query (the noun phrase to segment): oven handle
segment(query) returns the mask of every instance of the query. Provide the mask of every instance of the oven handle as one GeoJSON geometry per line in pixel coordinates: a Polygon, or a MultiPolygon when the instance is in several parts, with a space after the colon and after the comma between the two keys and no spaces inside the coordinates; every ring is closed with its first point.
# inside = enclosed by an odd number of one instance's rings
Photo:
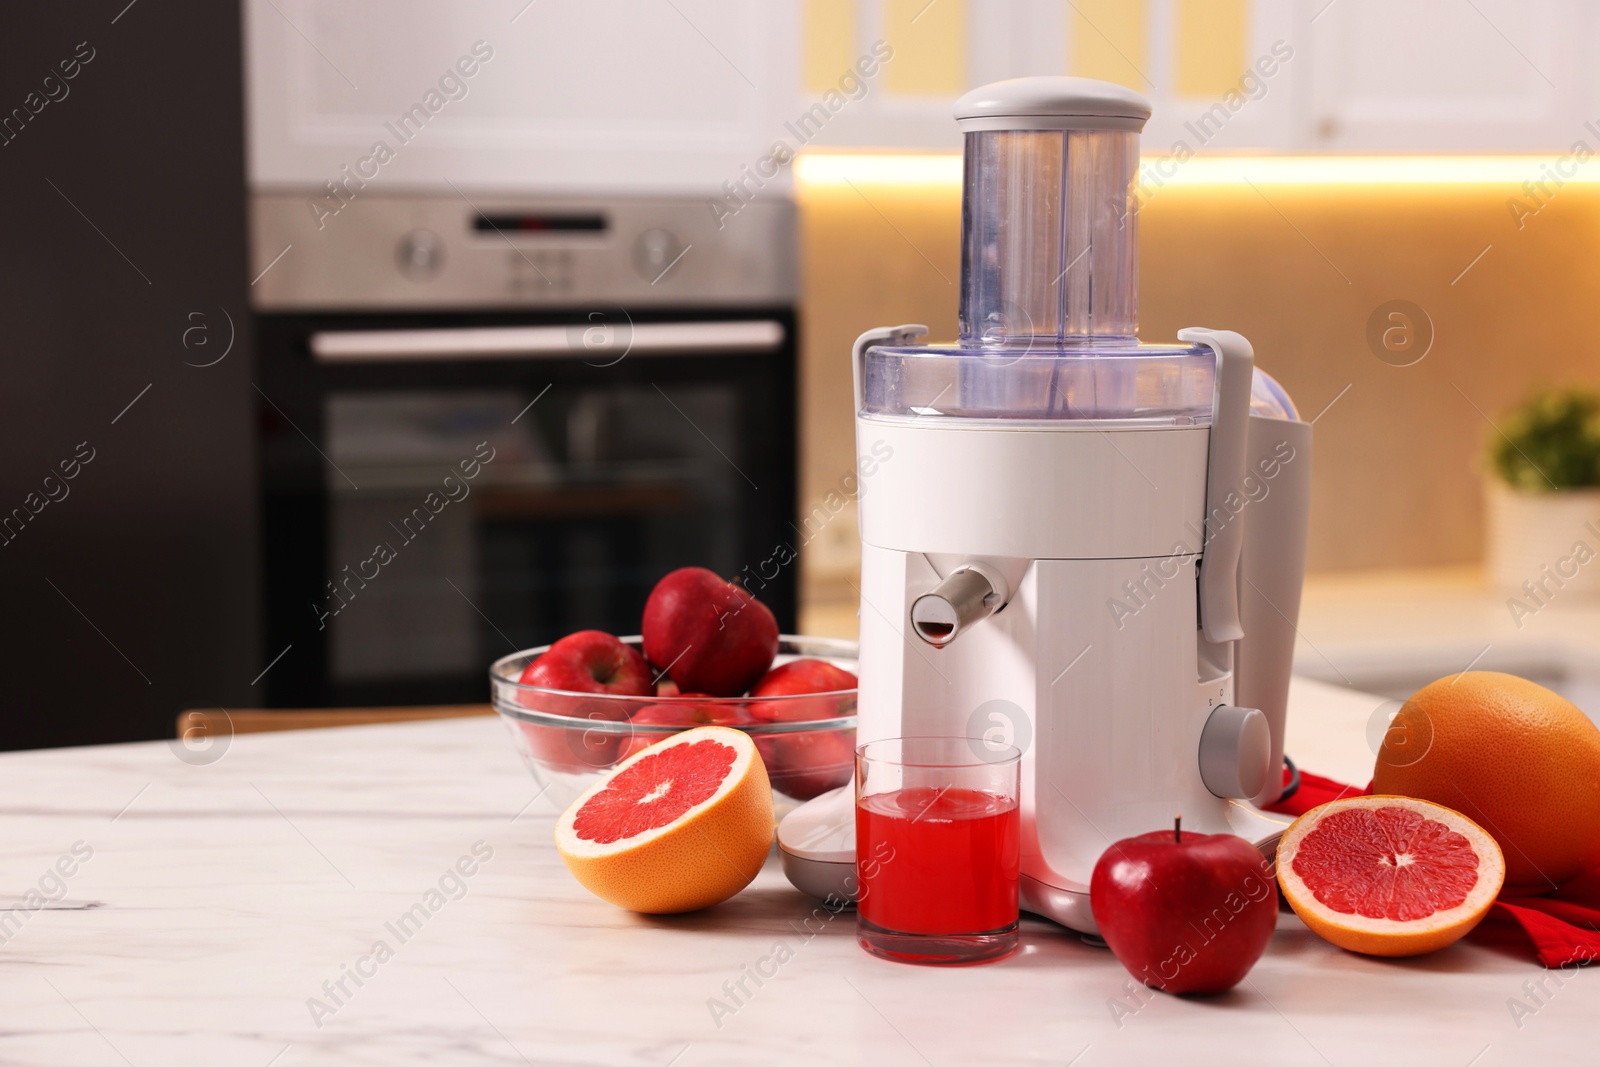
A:
{"type": "Polygon", "coordinates": [[[629,355],[710,354],[734,351],[755,353],[775,351],[785,342],[784,324],[773,320],[747,320],[599,325],[488,327],[370,331],[317,331],[310,336],[310,350],[318,363],[356,363],[585,357],[615,362],[629,355]]]}

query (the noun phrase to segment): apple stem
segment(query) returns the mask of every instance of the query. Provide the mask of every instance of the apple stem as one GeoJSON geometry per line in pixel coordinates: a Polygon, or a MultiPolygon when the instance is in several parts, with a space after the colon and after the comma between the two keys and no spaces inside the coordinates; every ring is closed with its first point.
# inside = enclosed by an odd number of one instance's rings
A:
{"type": "Polygon", "coordinates": [[[1174,827],[1174,837],[1175,843],[1181,843],[1181,815],[1175,816],[1174,827]]]}

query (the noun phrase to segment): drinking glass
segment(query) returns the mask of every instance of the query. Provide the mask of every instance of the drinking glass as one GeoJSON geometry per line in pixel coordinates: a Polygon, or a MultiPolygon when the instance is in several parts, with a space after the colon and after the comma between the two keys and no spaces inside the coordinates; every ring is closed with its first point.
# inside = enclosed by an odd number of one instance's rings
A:
{"type": "Polygon", "coordinates": [[[857,929],[859,944],[872,955],[903,962],[947,964],[987,962],[1009,955],[1018,944],[1020,840],[1019,789],[1020,751],[1015,747],[967,737],[907,737],[875,741],[858,747],[856,754],[857,929]]]}

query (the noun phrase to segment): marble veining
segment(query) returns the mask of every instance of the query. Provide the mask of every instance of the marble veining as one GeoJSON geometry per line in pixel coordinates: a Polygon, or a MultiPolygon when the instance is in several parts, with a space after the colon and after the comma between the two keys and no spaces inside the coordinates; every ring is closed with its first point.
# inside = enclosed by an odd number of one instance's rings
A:
{"type": "MultiPolygon", "coordinates": [[[[701,914],[654,918],[626,914],[591,897],[568,876],[550,840],[554,818],[495,720],[469,720],[236,737],[215,763],[184,763],[165,742],[0,755],[0,982],[0,1063],[94,1065],[567,1064],[675,1067],[715,1064],[1261,1064],[1266,1065],[1591,1063],[1600,976],[1584,972],[1547,981],[1534,1013],[1513,1016],[1508,1001],[1534,1005],[1524,984],[1544,976],[1517,952],[1468,943],[1424,959],[1385,963],[1331,948],[1285,915],[1267,955],[1236,992],[1209,1002],[1174,999],[1135,986],[1111,956],[1044,922],[1024,922],[1024,951],[1002,964],[955,970],[910,968],[870,959],[854,945],[851,912],[833,915],[789,888],[774,863],[738,898],[701,914]]],[[[1360,732],[1377,700],[1324,686],[1297,683],[1289,746],[1304,767],[1353,777],[1371,763],[1360,732]]]]}

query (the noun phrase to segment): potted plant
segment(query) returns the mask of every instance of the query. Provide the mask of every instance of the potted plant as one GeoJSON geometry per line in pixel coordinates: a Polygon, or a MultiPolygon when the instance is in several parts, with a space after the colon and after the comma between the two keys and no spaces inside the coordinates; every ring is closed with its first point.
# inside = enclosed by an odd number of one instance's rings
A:
{"type": "Polygon", "coordinates": [[[1492,475],[1488,488],[1488,567],[1495,584],[1521,601],[1526,613],[1534,612],[1558,596],[1600,593],[1600,394],[1578,388],[1544,390],[1528,399],[1501,423],[1501,433],[1490,440],[1488,460],[1492,475]]]}

